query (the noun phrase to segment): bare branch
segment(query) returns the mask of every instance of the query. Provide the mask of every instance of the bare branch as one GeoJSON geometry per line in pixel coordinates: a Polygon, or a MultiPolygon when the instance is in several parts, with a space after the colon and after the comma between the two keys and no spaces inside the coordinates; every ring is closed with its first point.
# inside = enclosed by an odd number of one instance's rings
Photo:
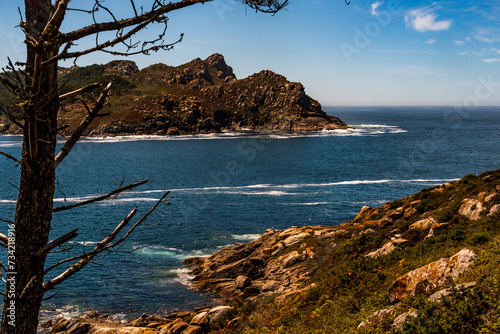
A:
{"type": "Polygon", "coordinates": [[[99,97],[93,109],[84,119],[80,124],[73,132],[70,138],[65,144],[55,159],[55,164],[56,168],[70,152],[74,146],[78,141],[84,132],[93,120],[97,117],[99,112],[103,107],[111,87],[111,83],[109,83],[103,91],[99,97]]]}
{"type": "Polygon", "coordinates": [[[34,254],[35,256],[40,258],[44,256],[50,252],[53,249],[65,243],[70,240],[75,238],[79,235],[75,232],[79,231],[76,229],[61,237],[53,241],[46,245],[41,249],[34,254]]]}
{"type": "Polygon", "coordinates": [[[61,101],[65,100],[70,99],[77,96],[88,92],[94,90],[94,89],[102,86],[102,85],[98,83],[94,83],[78,89],[71,92],[69,92],[59,96],[59,100],[61,101]]]}
{"type": "Polygon", "coordinates": [[[165,204],[163,201],[168,194],[170,194],[170,191],[167,191],[156,203],[146,214],[133,225],[125,235],[114,243],[109,245],[107,248],[112,248],[118,245],[124,241],[137,227],[143,223],[152,212],[156,209],[159,204],[165,204]]]}
{"type": "Polygon", "coordinates": [[[105,195],[89,200],[72,205],[64,206],[57,207],[53,209],[53,212],[58,212],[72,209],[78,207],[98,202],[105,200],[113,196],[125,191],[132,189],[148,182],[148,180],[147,179],[142,181],[122,187],[119,188],[105,195]]]}
{"type": "Polygon", "coordinates": [[[159,17],[170,12],[201,3],[209,2],[213,0],[183,0],[175,3],[171,2],[158,8],[134,17],[111,22],[102,23],[98,23],[61,35],[61,43],[73,42],[82,38],[96,34],[100,32],[111,31],[115,31],[140,24],[149,20],[155,17],[159,17]]]}
{"type": "Polygon", "coordinates": [[[147,27],[152,22],[157,19],[157,16],[154,16],[140,24],[125,34],[124,35],[120,35],[116,38],[112,40],[109,40],[103,43],[99,44],[92,48],[81,51],[69,53],[62,53],[51,58],[43,62],[44,65],[48,65],[57,61],[60,60],[72,58],[77,58],[84,55],[98,51],[102,51],[106,48],[112,47],[126,40],[141,30],[147,27]]]}
{"type": "Polygon", "coordinates": [[[21,164],[21,161],[20,161],[16,158],[2,151],[0,151],[0,154],[16,162],[17,163],[16,167],[17,166],[21,164]]]}
{"type": "Polygon", "coordinates": [[[86,265],[98,254],[105,250],[105,247],[113,241],[116,236],[130,221],[137,212],[137,208],[134,208],[127,216],[115,229],[115,230],[95,246],[93,250],[85,255],[80,261],[74,264],[70,267],[64,272],[51,280],[47,281],[43,284],[44,291],[52,290],[55,286],[61,283],[83,268],[86,265]]]}
{"type": "Polygon", "coordinates": [[[132,5],[135,16],[136,18],[138,15],[135,5],[134,0],[129,0],[131,1],[131,5],[132,5]]]}
{"type": "Polygon", "coordinates": [[[91,263],[95,256],[103,252],[110,252],[110,249],[119,245],[128,238],[133,231],[146,220],[151,213],[156,209],[159,204],[164,203],[163,201],[170,192],[168,191],[163,195],[147,213],[143,216],[119,239],[115,243],[113,241],[119,233],[130,221],[137,212],[137,208],[134,208],[120,224],[109,235],[96,245],[92,251],[70,259],[63,260],[57,263],[45,270],[45,274],[56,267],[64,263],[79,259],[79,261],[70,267],[64,272],[58,276],[44,283],[43,286],[45,291],[51,290],[57,285],[61,283],[80,270],[89,263],[91,263]]]}
{"type": "Polygon", "coordinates": [[[275,14],[279,11],[286,7],[288,4],[288,0],[241,0],[241,3],[242,2],[251,8],[256,10],[257,12],[261,12],[271,14],[275,14]]]}
{"type": "Polygon", "coordinates": [[[0,234],[0,246],[1,246],[5,248],[6,248],[9,243],[9,238],[5,235],[1,233],[0,234]]]}

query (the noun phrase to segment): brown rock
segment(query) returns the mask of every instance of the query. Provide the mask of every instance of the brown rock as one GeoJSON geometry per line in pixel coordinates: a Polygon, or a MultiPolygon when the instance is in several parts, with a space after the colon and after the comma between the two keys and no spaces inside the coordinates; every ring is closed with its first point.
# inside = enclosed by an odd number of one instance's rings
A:
{"type": "Polygon", "coordinates": [[[49,320],[45,322],[40,325],[43,328],[48,328],[52,326],[52,320],[49,320]]]}
{"type": "Polygon", "coordinates": [[[416,295],[422,293],[432,293],[442,286],[451,282],[466,272],[477,259],[476,255],[473,251],[464,248],[458,253],[449,258],[444,258],[417,269],[406,274],[397,279],[391,286],[389,292],[389,300],[393,303],[398,301],[410,295],[416,295]]]}
{"type": "Polygon", "coordinates": [[[69,329],[67,329],[65,333],[68,334],[86,334],[90,331],[91,327],[91,325],[87,323],[75,323],[77,324],[73,324],[69,329]]]}
{"type": "Polygon", "coordinates": [[[182,334],[182,333],[189,325],[181,320],[182,319],[177,319],[166,326],[160,330],[158,334],[182,334]]]}
{"type": "Polygon", "coordinates": [[[201,326],[195,325],[190,325],[181,333],[184,334],[202,334],[203,332],[203,330],[201,326]]]}
{"type": "Polygon", "coordinates": [[[420,220],[410,225],[409,229],[419,229],[424,231],[430,228],[434,227],[435,224],[437,224],[436,220],[433,218],[429,218],[421,220],[420,220]]]}
{"type": "Polygon", "coordinates": [[[251,284],[251,279],[246,276],[242,275],[241,275],[237,277],[235,281],[236,287],[241,290],[243,290],[251,284]]]}
{"type": "Polygon", "coordinates": [[[52,327],[51,331],[52,333],[56,333],[64,331],[72,325],[73,323],[69,320],[62,318],[58,318],[60,319],[56,319],[52,327]]]}
{"type": "Polygon", "coordinates": [[[193,317],[190,324],[193,325],[197,325],[204,326],[209,324],[208,310],[204,312],[202,312],[193,317]]]}
{"type": "Polygon", "coordinates": [[[208,316],[210,320],[210,323],[214,323],[220,320],[230,314],[234,309],[233,307],[227,306],[220,306],[213,308],[208,312],[208,316]]]}

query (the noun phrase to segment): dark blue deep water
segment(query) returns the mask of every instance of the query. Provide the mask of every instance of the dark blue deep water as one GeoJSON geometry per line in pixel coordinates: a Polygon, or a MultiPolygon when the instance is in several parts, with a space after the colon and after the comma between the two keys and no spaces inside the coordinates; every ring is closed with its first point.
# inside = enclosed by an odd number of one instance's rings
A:
{"type": "MultiPolygon", "coordinates": [[[[142,313],[160,313],[212,303],[213,296],[189,290],[187,271],[180,262],[190,256],[207,255],[224,246],[256,238],[267,229],[316,224],[337,225],[352,219],[363,205],[375,206],[466,175],[500,168],[500,108],[482,108],[471,111],[448,108],[324,108],[330,113],[338,116],[355,128],[341,131],[303,134],[261,133],[244,132],[213,135],[161,138],[130,137],[82,140],[58,170],[58,191],[56,195],[56,205],[70,204],[108,192],[119,186],[123,179],[127,184],[148,178],[146,185],[112,200],[54,215],[51,238],[56,238],[74,229],[80,229],[73,254],[90,249],[108,233],[137,205],[144,214],[166,190],[172,190],[171,206],[161,205],[148,221],[149,225],[140,227],[131,237],[122,250],[139,249],[133,254],[114,253],[90,266],[57,288],[58,294],[43,305],[45,309],[53,308],[62,312],[75,313],[93,309],[129,318],[142,313]]],[[[18,184],[18,173],[12,162],[0,158],[0,218],[12,219],[17,191],[11,184],[18,184]]],[[[0,149],[15,156],[20,156],[21,138],[0,135],[0,149]]],[[[57,261],[64,254],[54,254],[49,263],[57,261]]],[[[62,265],[52,276],[65,269],[62,265]]]]}

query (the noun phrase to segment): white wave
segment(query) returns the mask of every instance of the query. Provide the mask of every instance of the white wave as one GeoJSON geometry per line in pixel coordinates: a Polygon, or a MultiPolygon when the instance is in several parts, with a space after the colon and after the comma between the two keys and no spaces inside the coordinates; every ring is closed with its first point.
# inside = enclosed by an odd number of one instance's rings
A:
{"type": "MultiPolygon", "coordinates": [[[[110,199],[104,200],[100,202],[96,202],[96,204],[107,205],[112,205],[121,203],[136,202],[155,202],[159,200],[157,198],[143,197],[130,197],[128,198],[120,198],[110,199]]],[[[77,203],[96,198],[101,195],[91,195],[89,196],[82,197],[60,198],[55,198],[54,201],[56,203],[77,203]]]]}
{"type": "Polygon", "coordinates": [[[15,204],[18,202],[15,200],[0,200],[0,204],[15,204]]]}
{"type": "Polygon", "coordinates": [[[244,241],[252,241],[257,239],[262,235],[258,234],[246,234],[238,235],[234,234],[230,236],[232,237],[232,238],[237,240],[244,241]]]}
{"type": "MultiPolygon", "coordinates": [[[[440,184],[459,180],[457,179],[418,179],[400,180],[382,179],[380,180],[356,180],[321,183],[308,183],[286,184],[258,184],[242,186],[209,187],[189,188],[181,188],[171,189],[170,192],[189,193],[197,194],[208,193],[220,193],[252,195],[272,195],[276,196],[287,195],[300,195],[297,193],[292,193],[280,191],[275,189],[294,189],[318,187],[326,187],[350,185],[375,184],[398,183],[423,183],[440,184]],[[270,191],[244,191],[247,190],[251,190],[253,189],[267,189],[270,191]]],[[[161,193],[168,191],[166,190],[150,190],[146,191],[132,192],[136,194],[161,193]]]]}
{"type": "Polygon", "coordinates": [[[93,241],[70,241],[67,243],[72,244],[79,244],[84,246],[89,245],[95,245],[99,242],[93,241]]]}
{"type": "Polygon", "coordinates": [[[355,125],[352,125],[356,128],[380,128],[395,129],[399,129],[399,127],[395,126],[388,125],[372,124],[359,124],[355,125]]]}
{"type": "Polygon", "coordinates": [[[136,254],[152,257],[162,257],[177,260],[181,262],[186,259],[192,257],[207,257],[213,254],[214,250],[202,249],[204,250],[198,250],[186,251],[179,249],[158,245],[150,245],[146,246],[135,246],[136,254]]]}
{"type": "Polygon", "coordinates": [[[309,203],[281,203],[284,205],[301,206],[315,206],[328,205],[333,204],[330,202],[313,202],[309,203]]]}
{"type": "Polygon", "coordinates": [[[191,269],[187,268],[179,268],[169,271],[177,276],[177,277],[173,280],[187,286],[190,286],[191,284],[192,279],[194,279],[195,275],[190,275],[191,269]]]}
{"type": "Polygon", "coordinates": [[[309,131],[289,132],[277,130],[253,130],[249,129],[235,130],[229,130],[218,133],[190,135],[167,136],[153,135],[138,135],[116,136],[90,137],[83,138],[79,143],[112,143],[142,141],[175,141],[198,140],[224,140],[242,138],[256,138],[279,139],[289,139],[307,137],[344,136],[370,136],[389,133],[402,133],[408,131],[395,126],[372,124],[359,124],[347,129],[328,130],[318,131],[309,131]]]}
{"type": "Polygon", "coordinates": [[[22,145],[22,143],[14,142],[0,142],[0,146],[1,148],[18,147],[20,148],[22,145]]]}

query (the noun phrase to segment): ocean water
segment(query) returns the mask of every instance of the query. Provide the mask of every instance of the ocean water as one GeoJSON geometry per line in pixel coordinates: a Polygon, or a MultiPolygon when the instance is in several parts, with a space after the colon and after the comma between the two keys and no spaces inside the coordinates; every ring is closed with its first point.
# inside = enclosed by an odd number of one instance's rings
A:
{"type": "MultiPolygon", "coordinates": [[[[480,108],[470,111],[448,108],[337,108],[324,108],[329,113],[337,116],[354,127],[346,130],[305,133],[255,132],[249,131],[208,135],[171,137],[133,137],[83,139],[58,169],[55,206],[71,204],[106,193],[125,183],[149,179],[147,184],[114,199],[54,215],[51,239],[56,238],[78,227],[79,236],[69,244],[77,246],[72,250],[73,256],[90,249],[102,239],[136,206],[144,214],[166,190],[171,190],[171,205],[161,207],[129,239],[119,253],[112,253],[88,266],[56,289],[57,295],[45,302],[44,309],[72,315],[91,310],[107,312],[121,318],[130,318],[144,313],[161,313],[214,303],[216,296],[191,290],[189,286],[189,271],[181,263],[187,257],[208,255],[224,246],[255,239],[267,229],[318,224],[333,226],[351,220],[364,205],[375,207],[414,193],[422,189],[460,178],[469,173],[479,173],[500,168],[500,108],[480,108]]],[[[18,172],[13,163],[0,157],[0,218],[13,219],[18,172]]],[[[11,136],[0,136],[0,150],[16,156],[20,156],[21,138],[11,136]]],[[[47,264],[54,263],[66,255],[59,253],[51,256],[47,264]]],[[[66,268],[62,266],[48,274],[49,279],[66,268]]]]}

